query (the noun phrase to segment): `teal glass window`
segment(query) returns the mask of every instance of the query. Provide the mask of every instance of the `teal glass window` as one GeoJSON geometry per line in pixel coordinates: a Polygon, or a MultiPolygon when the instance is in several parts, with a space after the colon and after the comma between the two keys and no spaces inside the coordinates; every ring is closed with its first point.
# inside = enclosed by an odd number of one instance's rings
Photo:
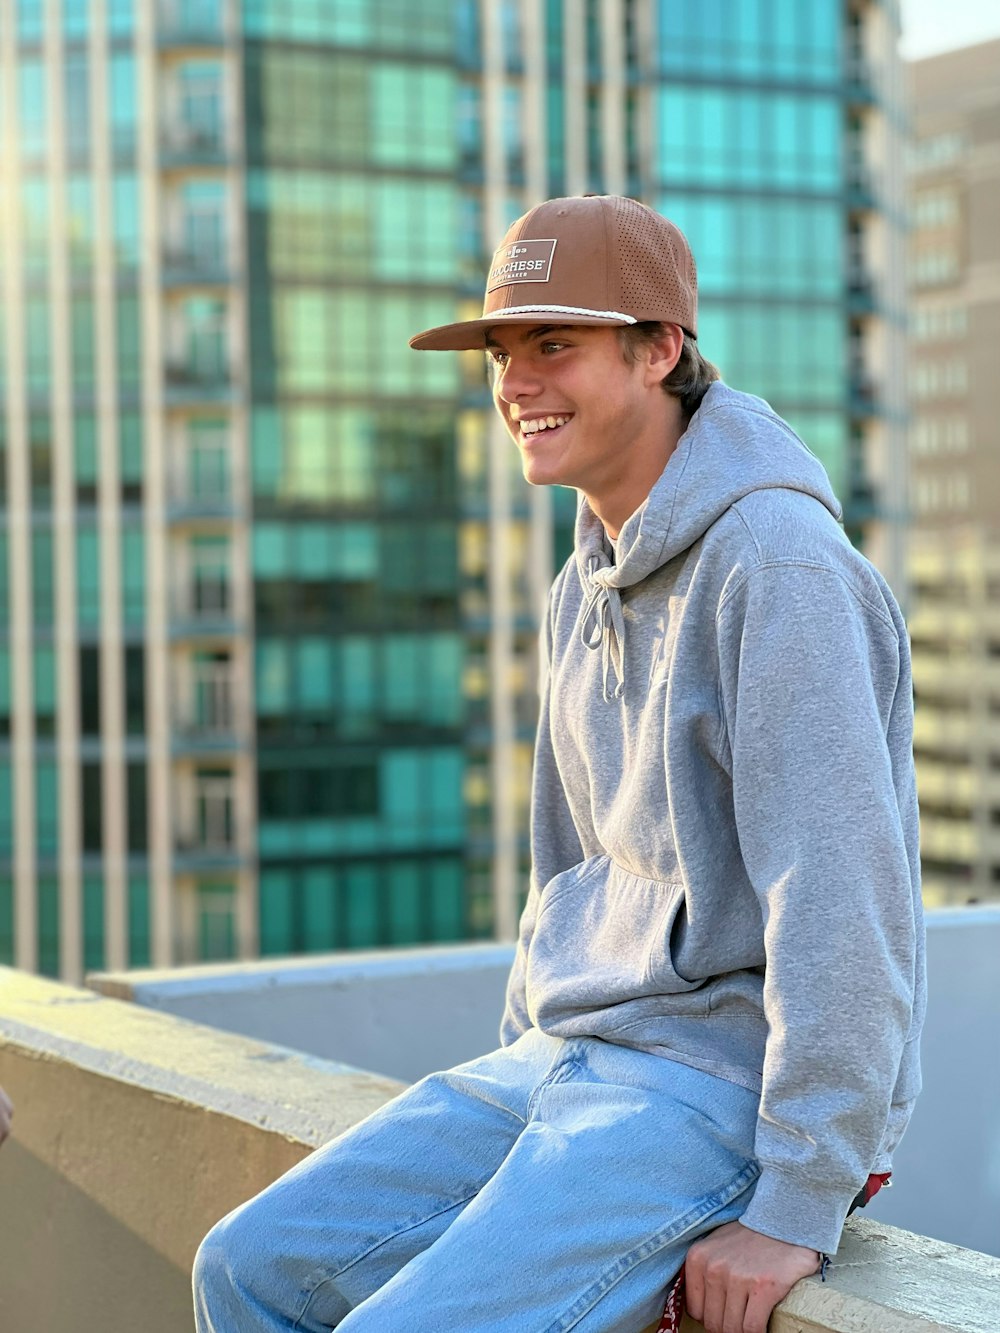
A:
{"type": "Polygon", "coordinates": [[[148,813],[147,768],[145,763],[141,761],[127,763],[126,769],[127,791],[127,843],[129,852],[133,854],[144,854],[148,849],[148,813]]]}
{"type": "Polygon", "coordinates": [[[16,22],[18,38],[23,42],[37,41],[41,39],[44,31],[44,5],[43,0],[16,0],[16,22]]]}
{"type": "Polygon", "coordinates": [[[197,890],[198,937],[199,957],[202,961],[229,960],[236,957],[235,888],[231,883],[199,883],[197,890]]]}
{"type": "Polygon", "coordinates": [[[56,759],[38,755],[36,759],[35,777],[36,781],[36,848],[39,856],[52,857],[58,852],[59,796],[56,759]]]}
{"type": "Polygon", "coordinates": [[[0,534],[0,626],[6,628],[9,624],[9,591],[8,538],[7,533],[4,529],[0,534]]]}
{"type": "Polygon", "coordinates": [[[74,293],[71,300],[70,321],[74,392],[89,398],[94,392],[95,368],[94,304],[90,296],[74,293]]]}
{"type": "Polygon", "coordinates": [[[37,881],[37,936],[38,970],[42,976],[59,977],[59,930],[60,920],[59,887],[57,877],[49,875],[39,875],[37,881]]]}
{"type": "Polygon", "coordinates": [[[301,885],[303,928],[303,945],[307,951],[333,950],[340,944],[338,925],[338,892],[337,877],[332,868],[319,866],[306,869],[302,872],[301,885]]]}
{"type": "Polygon", "coordinates": [[[21,183],[22,213],[22,234],[24,239],[25,267],[26,276],[32,279],[43,279],[48,272],[50,219],[49,212],[49,189],[46,181],[38,178],[26,178],[21,183]]]}
{"type": "Polygon", "coordinates": [[[115,35],[127,35],[131,33],[133,28],[133,7],[136,0],[107,0],[107,19],[109,31],[115,35]]]}
{"type": "Polygon", "coordinates": [[[41,626],[53,625],[54,617],[53,552],[51,527],[33,529],[31,536],[32,560],[32,588],[35,624],[41,626]]]}
{"type": "Polygon", "coordinates": [[[279,388],[285,393],[363,393],[381,397],[455,398],[459,385],[457,358],[431,357],[407,348],[407,338],[421,329],[448,322],[456,316],[452,298],[390,292],[373,297],[370,292],[288,289],[278,290],[275,301],[279,388]]]}
{"type": "Polygon", "coordinates": [[[13,855],[14,845],[13,803],[11,759],[3,756],[0,760],[0,854],[9,857],[13,855]]]}
{"type": "Polygon", "coordinates": [[[93,259],[93,202],[91,182],[87,176],[71,175],[67,184],[67,225],[71,272],[79,277],[91,271],[93,259]]]}
{"type": "Polygon", "coordinates": [[[141,499],[144,474],[142,419],[139,413],[129,411],[120,413],[119,424],[120,479],[122,487],[123,499],[137,501],[141,499]]]}
{"type": "Polygon", "coordinates": [[[128,884],[129,967],[148,967],[151,961],[149,884],[147,876],[140,874],[130,874],[128,884]]]}
{"type": "Polygon", "coordinates": [[[10,737],[11,702],[10,651],[8,647],[0,645],[0,737],[10,737]]]}
{"type": "Polygon", "coordinates": [[[255,692],[257,712],[263,716],[279,716],[289,712],[291,697],[291,671],[289,646],[286,641],[257,636],[255,647],[255,692]]]}
{"type": "Polygon", "coordinates": [[[62,7],[62,21],[64,30],[67,36],[72,37],[86,36],[88,32],[89,0],[63,0],[62,7]]]}
{"type": "Polygon", "coordinates": [[[371,865],[348,866],[344,874],[345,918],[346,944],[350,947],[372,947],[381,942],[381,925],[380,900],[377,869],[371,865]]]}
{"type": "MultiPolygon", "coordinates": [[[[131,156],[135,149],[137,105],[134,56],[128,52],[116,51],[111,56],[109,63],[109,86],[108,90],[112,152],[117,156],[131,156]]],[[[113,21],[115,0],[112,0],[112,10],[108,17],[113,21]]]]}
{"type": "Polygon", "coordinates": [[[818,0],[805,6],[796,0],[699,0],[698,5],[678,4],[673,0],[659,0],[658,14],[659,62],[663,72],[709,75],[735,74],[769,80],[792,79],[802,82],[830,84],[839,78],[843,15],[841,0],[818,0]]]}
{"type": "Polygon", "coordinates": [[[79,625],[81,629],[98,629],[100,625],[101,596],[100,535],[96,525],[85,524],[82,519],[78,523],[76,535],[77,599],[79,625]]]}
{"type": "Polygon", "coordinates": [[[112,190],[116,263],[120,271],[130,273],[137,270],[139,262],[139,245],[140,229],[138,179],[134,173],[115,173],[112,190]]]}
{"type": "Polygon", "coordinates": [[[87,52],[77,50],[66,52],[64,69],[65,91],[65,129],[67,153],[71,159],[84,157],[90,152],[91,130],[89,77],[89,65],[87,52]]]}
{"type": "Polygon", "coordinates": [[[821,199],[797,199],[665,194],[657,200],[657,207],[679,225],[689,239],[698,264],[699,293],[703,299],[709,296],[757,295],[767,299],[802,296],[813,301],[826,300],[840,304],[844,283],[842,208],[837,201],[821,199]]]}
{"type": "Polygon", "coordinates": [[[19,136],[22,158],[27,162],[41,160],[47,151],[47,136],[48,132],[44,69],[42,62],[38,58],[21,56],[17,65],[19,136]]]}
{"type": "Polygon", "coordinates": [[[836,95],[763,92],[745,89],[706,89],[687,87],[661,87],[656,93],[661,151],[661,179],[665,182],[733,187],[739,185],[829,193],[839,191],[842,173],[842,109],[836,95]]]}
{"type": "Polygon", "coordinates": [[[116,300],[117,328],[117,356],[119,389],[137,391],[141,384],[141,331],[139,301],[138,295],[119,293],[116,300]]]}
{"type": "Polygon", "coordinates": [[[14,920],[14,910],[13,906],[14,892],[12,876],[0,873],[0,965],[13,966],[15,961],[14,920]]]}
{"type": "Polygon", "coordinates": [[[706,356],[719,366],[728,382],[765,398],[782,413],[798,409],[842,409],[846,392],[846,356],[842,312],[839,307],[813,308],[804,305],[728,306],[706,300],[699,311],[699,342],[706,356]]]}
{"type": "Polygon", "coordinates": [[[84,853],[100,854],[103,847],[103,806],[102,767],[100,761],[93,762],[85,761],[81,764],[81,787],[80,791],[82,842],[84,853]]]}
{"type": "Polygon", "coordinates": [[[56,672],[54,647],[47,644],[36,644],[33,655],[36,735],[50,737],[55,736],[56,724],[56,672]]]}
{"type": "Polygon", "coordinates": [[[291,871],[270,869],[261,871],[259,878],[260,947],[262,956],[274,956],[293,952],[296,931],[293,914],[292,875],[291,871]]]}
{"type": "Polygon", "coordinates": [[[51,370],[50,361],[50,347],[51,341],[49,307],[47,297],[30,294],[25,303],[27,377],[29,394],[34,398],[42,398],[48,394],[51,370]]]}
{"type": "Polygon", "coordinates": [[[82,885],[83,897],[84,966],[87,971],[104,969],[105,964],[104,941],[104,925],[103,878],[99,875],[84,875],[82,885]]]}
{"type": "Polygon", "coordinates": [[[127,526],[122,529],[122,587],[124,624],[131,626],[141,626],[144,620],[145,556],[145,538],[141,528],[127,526]]]}
{"type": "Polygon", "coordinates": [[[73,427],[75,470],[78,502],[85,505],[96,502],[96,490],[98,474],[98,461],[96,431],[96,419],[92,414],[77,412],[74,417],[73,427]]]}
{"type": "Polygon", "coordinates": [[[145,653],[142,645],[127,645],[125,649],[126,731],[127,735],[144,735],[147,729],[147,721],[145,711],[145,653]]]}

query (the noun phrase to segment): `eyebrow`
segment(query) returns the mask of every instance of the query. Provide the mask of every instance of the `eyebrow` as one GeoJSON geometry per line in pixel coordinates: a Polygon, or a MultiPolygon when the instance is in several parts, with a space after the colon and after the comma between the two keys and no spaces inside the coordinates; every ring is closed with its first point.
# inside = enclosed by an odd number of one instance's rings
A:
{"type": "MultiPolygon", "coordinates": [[[[530,342],[548,336],[554,332],[569,330],[575,326],[554,324],[552,325],[542,325],[535,328],[526,336],[530,342]]],[[[485,350],[507,350],[487,332],[485,340],[485,350]]]]}

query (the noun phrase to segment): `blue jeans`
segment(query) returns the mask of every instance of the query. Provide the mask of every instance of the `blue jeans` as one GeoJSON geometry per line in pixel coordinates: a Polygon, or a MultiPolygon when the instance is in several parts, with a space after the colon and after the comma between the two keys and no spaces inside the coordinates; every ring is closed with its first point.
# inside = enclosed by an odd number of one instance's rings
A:
{"type": "Polygon", "coordinates": [[[592,1038],[557,1039],[531,1029],[509,1047],[421,1081],[303,1162],[213,1227],[199,1249],[193,1272],[198,1333],[318,1333],[334,1327],[346,1333],[563,1333],[634,1333],[659,1318],[666,1289],[695,1238],[744,1212],[759,1172],[752,1153],[758,1097],[743,1088],[678,1063],[592,1038]]]}

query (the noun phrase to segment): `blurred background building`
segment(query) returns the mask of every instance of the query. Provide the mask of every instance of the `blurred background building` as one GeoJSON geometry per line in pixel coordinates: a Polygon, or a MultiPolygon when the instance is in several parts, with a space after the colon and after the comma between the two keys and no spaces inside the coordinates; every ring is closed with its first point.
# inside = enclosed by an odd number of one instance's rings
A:
{"type": "Polygon", "coordinates": [[[632,193],[668,213],[689,233],[700,267],[702,348],[734,385],[766,396],[822,458],[845,506],[847,529],[904,595],[905,456],[902,110],[896,5],[868,0],[703,0],[698,6],[625,0],[2,0],[0,6],[2,513],[0,517],[0,960],[74,980],[86,969],[513,933],[527,870],[526,810],[535,709],[535,633],[549,581],[570,548],[574,493],[528,490],[490,412],[481,357],[410,353],[406,335],[478,308],[488,256],[509,222],[539,197],[592,190],[632,193]]]}
{"type": "Polygon", "coordinates": [[[909,561],[913,598],[910,622],[916,699],[915,734],[925,899],[932,904],[1000,899],[1000,494],[997,459],[1000,396],[1000,41],[991,41],[914,62],[910,66],[913,143],[909,152],[911,335],[910,376],[913,411],[910,435],[912,515],[909,561]]]}

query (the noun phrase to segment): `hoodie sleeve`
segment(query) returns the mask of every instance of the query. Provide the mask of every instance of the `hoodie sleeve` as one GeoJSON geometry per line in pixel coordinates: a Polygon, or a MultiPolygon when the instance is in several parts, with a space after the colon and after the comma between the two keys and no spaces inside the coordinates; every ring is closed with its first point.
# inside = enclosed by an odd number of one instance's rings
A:
{"type": "Polygon", "coordinates": [[[505,1008],[500,1029],[501,1046],[508,1046],[532,1025],[528,1012],[526,989],[527,960],[542,889],[555,874],[581,862],[584,856],[569,808],[552,745],[550,723],[552,633],[552,615],[565,575],[565,569],[556,579],[549,596],[549,609],[539,639],[539,681],[540,705],[533,764],[531,804],[531,849],[532,865],[527,898],[520,922],[515,958],[507,984],[505,1008]]]}
{"type": "Polygon", "coordinates": [[[849,1203],[877,1161],[913,1019],[918,943],[911,866],[897,791],[906,788],[906,764],[912,768],[912,699],[897,628],[886,607],[863,598],[836,570],[820,565],[777,563],[756,567],[723,601],[717,623],[725,729],[722,744],[731,762],[735,819],[741,851],[763,918],[766,961],[763,999],[768,1028],[755,1150],[762,1171],[742,1224],[765,1235],[830,1253],[836,1250],[849,1203]]]}

